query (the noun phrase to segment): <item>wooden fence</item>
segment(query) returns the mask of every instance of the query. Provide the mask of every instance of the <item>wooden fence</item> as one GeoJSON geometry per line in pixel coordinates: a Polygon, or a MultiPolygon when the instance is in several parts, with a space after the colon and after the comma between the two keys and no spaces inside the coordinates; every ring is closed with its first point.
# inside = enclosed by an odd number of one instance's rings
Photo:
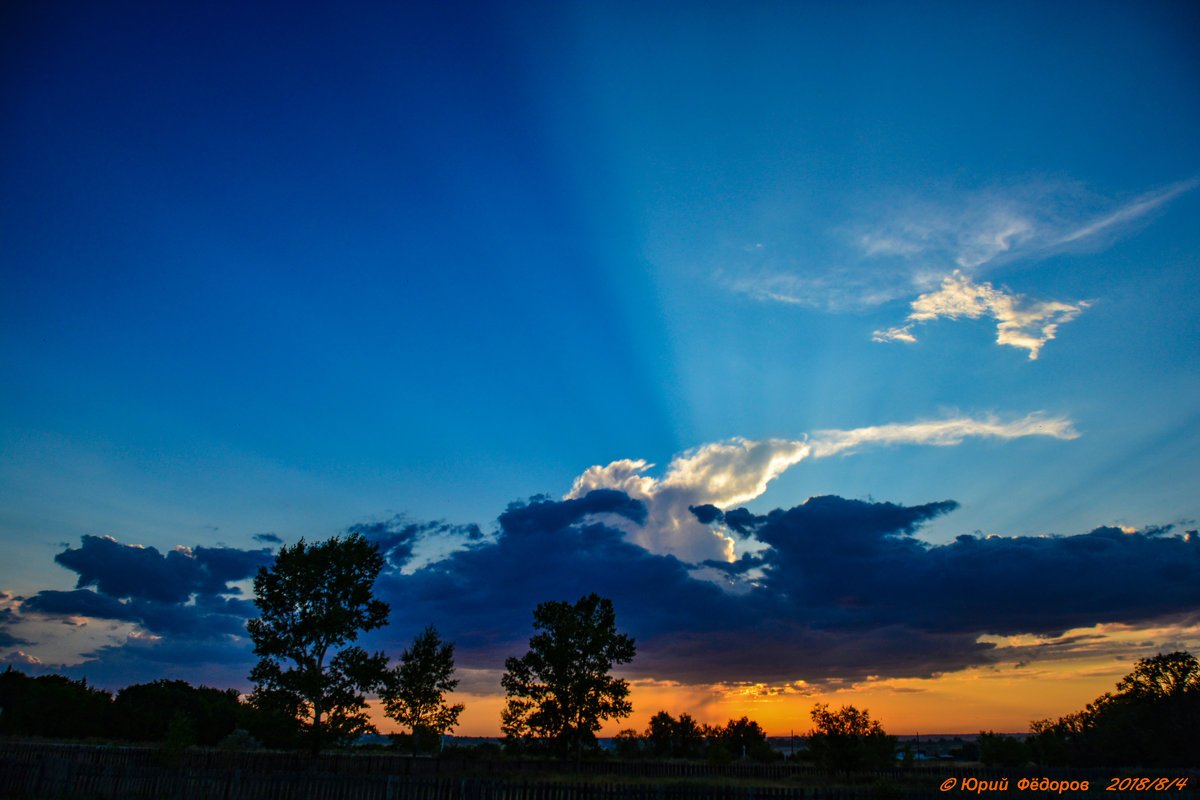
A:
{"type": "MultiPolygon", "coordinates": [[[[607,766],[609,771],[584,779],[570,774],[575,763],[522,761],[461,762],[457,759],[425,759],[387,754],[325,754],[315,760],[300,754],[267,752],[233,753],[197,749],[181,753],[177,766],[169,767],[154,763],[163,753],[152,748],[15,742],[0,742],[0,800],[685,800],[865,800],[882,797],[910,800],[944,800],[952,795],[937,791],[942,781],[953,777],[962,788],[965,779],[988,780],[1007,777],[1013,786],[1021,776],[1090,782],[1088,795],[1064,794],[1059,797],[1087,796],[1104,789],[1117,770],[958,770],[942,768],[882,770],[855,774],[855,786],[847,788],[838,777],[792,765],[722,765],[632,762],[592,762],[590,766],[607,766]],[[787,780],[787,786],[751,785],[749,781],[729,782],[729,778],[787,780]],[[654,784],[636,783],[654,766],[662,768],[654,784]],[[547,769],[550,764],[568,773],[555,779],[529,766],[547,769]],[[714,785],[714,771],[721,771],[722,784],[714,785]],[[508,768],[526,771],[503,774],[508,768]]],[[[1188,778],[1185,792],[1170,792],[1171,796],[1197,796],[1200,771],[1170,771],[1188,778]]],[[[988,792],[988,797],[1045,795],[1038,792],[988,792]]],[[[1104,791],[1105,800],[1145,795],[1104,791]]]]}
{"type": "MultiPolygon", "coordinates": [[[[481,759],[454,757],[415,757],[393,753],[323,753],[314,758],[306,752],[265,750],[230,752],[212,748],[190,748],[178,754],[179,767],[196,770],[215,769],[253,771],[312,771],[341,775],[390,775],[427,776],[471,774],[475,776],[541,773],[576,773],[593,776],[660,778],[747,778],[777,780],[801,773],[816,773],[812,768],[804,765],[736,763],[725,765],[682,761],[626,761],[612,760],[584,761],[578,766],[574,760],[536,759],[481,759]]],[[[159,763],[161,750],[156,748],[112,745],[88,745],[45,742],[0,742],[0,758],[24,762],[59,759],[82,763],[125,767],[153,766],[159,763]]]]}
{"type": "MultiPolygon", "coordinates": [[[[638,760],[628,761],[613,759],[586,761],[543,759],[484,759],[453,757],[415,757],[394,753],[325,752],[314,758],[306,752],[264,750],[229,752],[214,748],[190,748],[178,754],[178,767],[194,770],[241,770],[245,772],[271,772],[306,771],[339,775],[468,776],[475,777],[542,774],[578,774],[596,777],[663,779],[730,779],[779,780],[801,777],[819,781],[832,776],[809,765],[741,763],[717,764],[695,761],[638,760]]],[[[48,759],[68,760],[77,763],[118,767],[159,766],[162,750],[153,747],[40,742],[0,741],[0,759],[18,762],[36,762],[48,759]]],[[[982,775],[979,770],[960,771],[945,765],[922,766],[876,770],[870,776],[881,780],[896,779],[924,773],[931,775],[982,775]]]]}
{"type": "MultiPolygon", "coordinates": [[[[200,770],[135,767],[118,768],[65,762],[16,763],[0,761],[0,796],[8,800],[230,800],[686,800],[864,800],[875,795],[869,787],[862,793],[846,790],[791,787],[715,786],[688,784],[649,785],[505,780],[494,778],[452,778],[393,776],[353,776],[288,772],[258,773],[235,770],[200,770]]],[[[921,798],[934,796],[922,791],[921,798]]]]}

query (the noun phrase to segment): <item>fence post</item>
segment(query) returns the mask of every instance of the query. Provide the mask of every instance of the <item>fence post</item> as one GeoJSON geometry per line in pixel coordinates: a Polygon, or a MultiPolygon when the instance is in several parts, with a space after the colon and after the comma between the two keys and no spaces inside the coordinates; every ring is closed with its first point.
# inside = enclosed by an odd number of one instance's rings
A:
{"type": "Polygon", "coordinates": [[[233,769],[229,775],[226,787],[225,800],[237,800],[240,787],[240,781],[241,769],[233,769]]]}

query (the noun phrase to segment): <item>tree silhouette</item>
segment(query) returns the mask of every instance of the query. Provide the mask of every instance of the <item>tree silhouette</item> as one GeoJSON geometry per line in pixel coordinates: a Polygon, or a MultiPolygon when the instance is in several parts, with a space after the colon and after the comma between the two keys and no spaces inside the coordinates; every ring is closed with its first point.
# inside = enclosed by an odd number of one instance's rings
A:
{"type": "Polygon", "coordinates": [[[816,704],[810,713],[815,726],[810,733],[809,749],[819,764],[828,769],[840,770],[848,773],[856,769],[887,766],[894,760],[895,744],[894,738],[887,735],[878,721],[871,720],[866,709],[860,711],[853,706],[844,706],[837,712],[830,711],[828,704],[816,704]]]}
{"type": "Polygon", "coordinates": [[[1117,684],[1118,695],[1152,702],[1177,700],[1200,690],[1200,662],[1188,652],[1177,651],[1165,655],[1160,653],[1153,657],[1140,660],[1135,666],[1134,670],[1117,684]]]}
{"type": "Polygon", "coordinates": [[[128,686],[118,692],[112,706],[112,732],[115,737],[133,741],[163,741],[167,739],[172,721],[178,714],[190,721],[195,744],[214,745],[235,729],[240,706],[239,693],[236,689],[219,690],[208,686],[194,687],[182,680],[161,680],[128,686]]]}
{"type": "Polygon", "coordinates": [[[730,719],[726,725],[711,729],[716,742],[729,753],[732,758],[739,759],[747,758],[760,761],[770,761],[775,759],[777,753],[768,743],[765,732],[757,722],[744,716],[738,720],[730,719]]]}
{"type": "Polygon", "coordinates": [[[451,677],[454,672],[454,643],[443,643],[436,629],[430,626],[415,638],[411,647],[403,652],[400,664],[387,675],[380,695],[388,716],[411,729],[413,753],[417,752],[422,740],[442,735],[453,729],[464,706],[460,704],[448,705],[443,697],[457,686],[458,680],[451,677]]]}
{"type": "Polygon", "coordinates": [[[107,735],[112,707],[112,695],[107,691],[88,686],[86,679],[76,681],[65,676],[53,674],[31,677],[9,666],[0,676],[0,735],[39,736],[59,738],[82,738],[107,735]]]}
{"type": "Polygon", "coordinates": [[[1020,767],[1030,760],[1029,748],[1025,742],[1018,738],[1007,736],[990,731],[981,731],[976,740],[979,760],[987,767],[1020,767]]]}
{"type": "Polygon", "coordinates": [[[1200,765],[1200,662],[1188,652],[1177,651],[1140,660],[1131,672],[1118,683],[1115,692],[1106,693],[1091,703],[1082,711],[1055,720],[1041,720],[1031,723],[1032,735],[1026,740],[1039,763],[1054,765],[1102,766],[1188,767],[1200,765]]]}
{"type": "Polygon", "coordinates": [[[510,740],[537,738],[547,741],[564,754],[574,747],[578,764],[584,743],[591,743],[603,720],[624,718],[632,712],[627,682],[608,675],[614,665],[629,663],[637,652],[633,637],[617,633],[612,602],[593,593],[572,604],[566,601],[541,603],[534,611],[534,628],[539,631],[529,641],[530,651],[522,658],[508,657],[502,683],[508,698],[502,717],[502,730],[510,740]]]}
{"type": "Polygon", "coordinates": [[[704,731],[689,714],[683,712],[677,720],[666,711],[662,710],[650,718],[645,734],[647,744],[653,754],[662,758],[699,758],[704,748],[704,731]]]}
{"type": "Polygon", "coordinates": [[[387,670],[386,654],[370,655],[360,646],[349,646],[362,633],[386,624],[390,606],[373,597],[373,584],[385,561],[376,546],[358,533],[343,540],[336,537],[310,546],[302,538],[295,546],[282,548],[271,568],[261,567],[254,580],[255,602],[261,616],[246,623],[260,660],[249,675],[256,685],[250,703],[277,713],[282,708],[309,731],[312,753],[319,753],[324,735],[345,739],[374,729],[366,719],[364,693],[378,688],[387,670]]]}

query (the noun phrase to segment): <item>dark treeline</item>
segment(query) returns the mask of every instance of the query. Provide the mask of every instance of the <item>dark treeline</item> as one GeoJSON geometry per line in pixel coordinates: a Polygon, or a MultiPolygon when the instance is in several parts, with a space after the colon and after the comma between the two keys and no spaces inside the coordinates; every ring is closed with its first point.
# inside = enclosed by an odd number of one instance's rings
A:
{"type": "Polygon", "coordinates": [[[771,747],[764,731],[758,723],[746,717],[715,726],[698,723],[688,714],[684,713],[675,719],[666,711],[660,711],[651,718],[644,734],[632,729],[622,730],[614,739],[614,748],[618,756],[627,758],[704,759],[714,763],[726,763],[736,759],[770,762],[782,760],[783,755],[771,747]]]}
{"type": "MultiPolygon", "coordinates": [[[[302,731],[291,721],[242,701],[236,689],[197,688],[181,680],[157,680],[110,692],[61,675],[29,676],[10,667],[0,675],[0,736],[161,743],[176,749],[196,745],[243,750],[260,748],[291,749],[304,747],[302,731]]],[[[1192,767],[1200,763],[1200,664],[1190,653],[1176,652],[1142,660],[1116,687],[1076,714],[1032,723],[1032,733],[1024,739],[985,732],[962,748],[961,758],[991,767],[1092,767],[1109,766],[1192,767]]],[[[737,761],[772,763],[784,758],[768,744],[764,729],[748,717],[714,726],[696,722],[687,712],[676,717],[660,710],[642,732],[627,728],[613,738],[615,757],[625,760],[689,760],[719,764],[737,761]]],[[[848,707],[836,713],[818,705],[805,750],[796,753],[796,761],[839,771],[880,768],[895,763],[895,741],[864,713],[848,707]]],[[[503,748],[496,744],[450,747],[456,757],[492,759],[553,754],[553,747],[509,741],[503,748]]],[[[409,750],[408,737],[396,737],[394,746],[409,750]]],[[[590,749],[589,758],[603,756],[598,749],[590,749]]]]}
{"type": "MultiPolygon", "coordinates": [[[[614,749],[618,757],[630,759],[703,759],[715,764],[743,761],[771,763],[785,760],[785,755],[771,746],[762,727],[747,717],[714,726],[696,722],[687,712],[676,718],[666,711],[660,711],[652,717],[643,734],[631,729],[622,730],[614,739],[614,749]]],[[[879,722],[871,720],[867,711],[848,706],[833,712],[825,705],[819,704],[811,711],[814,727],[807,736],[807,747],[795,754],[794,760],[831,770],[845,771],[891,767],[895,764],[896,740],[884,732],[879,722]]]]}
{"type": "Polygon", "coordinates": [[[162,680],[129,686],[113,693],[61,675],[29,676],[10,667],[0,677],[0,734],[11,736],[32,736],[76,740],[99,739],[139,742],[173,742],[179,745],[216,745],[228,739],[237,730],[255,730],[270,740],[270,723],[241,701],[237,689],[222,690],[204,686],[198,688],[179,680],[162,680]]]}
{"type": "Polygon", "coordinates": [[[1030,735],[1023,740],[989,733],[982,733],[977,741],[980,761],[989,766],[1017,766],[1032,762],[1040,765],[1083,767],[1110,766],[1178,767],[1200,765],[1200,662],[1190,653],[1178,651],[1140,660],[1132,672],[1117,684],[1116,691],[1103,694],[1081,711],[1053,720],[1048,719],[1032,722],[1030,735]]]}

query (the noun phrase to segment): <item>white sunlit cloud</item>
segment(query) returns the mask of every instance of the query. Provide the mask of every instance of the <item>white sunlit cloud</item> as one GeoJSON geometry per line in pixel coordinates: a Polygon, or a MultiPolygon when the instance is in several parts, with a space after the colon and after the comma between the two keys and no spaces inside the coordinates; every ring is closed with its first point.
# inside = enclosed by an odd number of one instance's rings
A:
{"type": "Polygon", "coordinates": [[[641,527],[625,521],[618,522],[634,542],[654,553],[673,555],[694,565],[708,559],[734,561],[739,551],[754,550],[756,543],[737,540],[731,533],[700,524],[688,507],[709,504],[725,509],[741,505],[764,494],[770,482],[802,460],[852,453],[864,446],[906,444],[942,446],[956,445],[969,437],[1016,438],[1037,435],[1069,440],[1079,436],[1069,420],[1037,413],[1006,422],[992,416],[981,418],[964,417],[867,427],[848,430],[819,430],[801,439],[769,439],[756,441],[738,438],[702,445],[675,456],[660,479],[646,474],[654,465],[644,460],[621,459],[604,466],[593,466],[577,477],[566,499],[580,497],[595,489],[618,489],[645,503],[649,514],[641,527]]]}
{"type": "Polygon", "coordinates": [[[1072,320],[1086,304],[1031,300],[1004,292],[980,281],[982,274],[1006,264],[1036,261],[1059,253],[1104,247],[1136,230],[1170,202],[1200,185],[1200,178],[1180,181],[1125,199],[1101,196],[1072,181],[1031,180],[969,190],[948,189],[926,193],[886,192],[832,232],[840,246],[805,260],[793,259],[770,245],[735,255],[729,265],[715,271],[714,278],[732,292],[761,302],[782,303],[834,312],[859,310],[918,295],[906,324],[874,333],[877,341],[915,341],[912,324],[937,318],[995,316],[998,327],[997,343],[1027,349],[1033,359],[1062,323],[1072,320]]]}
{"type": "Polygon", "coordinates": [[[1030,360],[1037,359],[1041,348],[1056,335],[1058,326],[1071,321],[1090,304],[1083,301],[1072,304],[1056,301],[1033,300],[995,288],[989,283],[976,283],[956,269],[951,275],[945,278],[938,290],[920,295],[911,305],[911,312],[903,325],[873,332],[875,341],[884,342],[895,341],[916,342],[913,327],[921,323],[942,318],[955,320],[963,317],[975,319],[986,315],[997,320],[997,344],[1007,345],[1028,350],[1030,360]]]}

